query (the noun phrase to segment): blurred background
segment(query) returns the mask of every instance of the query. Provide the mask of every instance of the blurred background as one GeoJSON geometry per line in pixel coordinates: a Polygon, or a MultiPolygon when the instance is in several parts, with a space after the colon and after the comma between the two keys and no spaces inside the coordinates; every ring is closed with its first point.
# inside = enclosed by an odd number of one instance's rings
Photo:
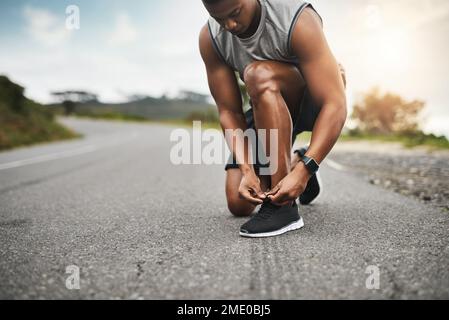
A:
{"type": "MultiPolygon", "coordinates": [[[[0,4],[0,74],[24,88],[25,97],[38,103],[53,106],[65,101],[79,102],[78,109],[71,103],[65,105],[66,113],[76,112],[91,115],[117,117],[117,113],[126,114],[132,118],[165,119],[191,118],[193,112],[212,108],[204,68],[198,50],[198,32],[209,17],[200,0],[194,1],[168,0],[163,2],[150,0],[122,1],[92,1],[2,0],[0,4]],[[66,23],[73,12],[65,12],[69,5],[76,5],[79,10],[79,28],[67,28],[66,23]]],[[[388,119],[374,119],[379,123],[369,124],[384,132],[395,125],[387,122],[403,122],[405,118],[398,115],[404,107],[424,132],[449,137],[449,119],[447,74],[449,70],[446,36],[449,30],[449,3],[444,0],[357,1],[353,0],[341,1],[320,0],[312,2],[324,19],[326,36],[336,57],[346,68],[348,83],[348,103],[351,113],[356,105],[371,112],[389,110],[388,119]],[[365,98],[371,95],[374,99],[365,106],[365,98]]],[[[360,113],[348,121],[348,128],[354,129],[360,120],[367,122],[369,117],[360,113]]],[[[1,144],[6,145],[6,133],[2,131],[1,144]]]]}

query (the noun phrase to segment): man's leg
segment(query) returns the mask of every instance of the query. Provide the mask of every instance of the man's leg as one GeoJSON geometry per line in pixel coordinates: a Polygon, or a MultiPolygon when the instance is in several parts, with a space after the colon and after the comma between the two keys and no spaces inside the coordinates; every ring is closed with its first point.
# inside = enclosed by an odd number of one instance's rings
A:
{"type": "MultiPolygon", "coordinates": [[[[250,216],[254,212],[255,206],[245,200],[240,198],[238,190],[242,179],[242,174],[239,168],[231,168],[226,171],[226,183],[225,188],[228,208],[231,213],[235,216],[240,217],[245,217],[250,216]]],[[[260,176],[261,184],[262,191],[266,191],[270,189],[269,176],[260,176]]]]}
{"type": "Polygon", "coordinates": [[[267,141],[266,152],[270,158],[271,162],[276,161],[277,169],[271,176],[271,185],[274,186],[284,178],[290,171],[290,159],[292,143],[292,116],[295,120],[299,113],[300,104],[306,88],[304,80],[300,72],[294,65],[272,61],[258,61],[252,63],[246,67],[244,75],[245,83],[252,102],[256,129],[267,129],[267,138],[269,138],[269,129],[278,129],[278,141],[267,141]],[[270,143],[276,143],[278,147],[278,151],[277,155],[270,155],[270,143]]]}

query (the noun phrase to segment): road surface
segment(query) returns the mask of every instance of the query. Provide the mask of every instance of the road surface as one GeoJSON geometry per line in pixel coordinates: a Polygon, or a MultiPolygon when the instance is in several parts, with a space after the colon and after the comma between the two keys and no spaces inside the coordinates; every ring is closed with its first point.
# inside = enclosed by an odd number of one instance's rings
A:
{"type": "Polygon", "coordinates": [[[176,167],[169,160],[171,127],[167,126],[63,118],[61,122],[86,135],[82,140],[46,144],[0,153],[0,299],[66,298],[73,299],[373,299],[449,298],[449,213],[370,184],[332,161],[321,168],[325,190],[315,205],[299,208],[306,224],[302,230],[274,238],[250,239],[238,237],[239,226],[248,219],[232,217],[227,209],[224,194],[224,166],[189,165],[176,167]],[[80,267],[79,289],[65,285],[72,273],[66,273],[68,265],[80,267]]]}

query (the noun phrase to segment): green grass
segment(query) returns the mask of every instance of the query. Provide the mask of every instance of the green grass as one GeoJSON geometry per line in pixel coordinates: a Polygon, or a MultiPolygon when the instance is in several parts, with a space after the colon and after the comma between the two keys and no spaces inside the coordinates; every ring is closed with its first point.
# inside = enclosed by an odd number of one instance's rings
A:
{"type": "MultiPolygon", "coordinates": [[[[190,120],[174,119],[172,120],[164,120],[154,121],[154,123],[157,123],[172,126],[176,126],[186,128],[193,128],[193,121],[201,121],[199,120],[190,120]]],[[[204,129],[214,129],[221,130],[221,126],[218,122],[202,121],[201,122],[201,128],[204,129]]]]}
{"type": "MultiPolygon", "coordinates": [[[[157,120],[148,119],[143,117],[123,114],[115,113],[100,113],[96,114],[90,113],[77,113],[72,116],[82,118],[95,119],[112,121],[133,122],[154,124],[158,124],[170,126],[174,126],[186,128],[192,128],[193,125],[192,120],[177,119],[157,120]]],[[[216,122],[202,121],[200,126],[204,129],[221,129],[220,124],[216,122]]]]}
{"type": "Polygon", "coordinates": [[[55,121],[55,114],[53,110],[48,109],[24,96],[24,88],[16,84],[5,76],[0,75],[0,150],[6,150],[21,146],[26,146],[38,143],[67,139],[72,139],[82,137],[78,133],[66,128],[55,121]]]}
{"type": "Polygon", "coordinates": [[[300,144],[301,145],[309,144],[310,142],[312,133],[310,132],[304,132],[300,134],[299,134],[296,139],[296,142],[300,144]]]}
{"type": "MultiPolygon", "coordinates": [[[[87,112],[79,113],[78,112],[72,115],[81,118],[95,119],[112,121],[133,122],[155,124],[180,127],[188,129],[193,127],[192,121],[200,121],[200,120],[173,119],[159,120],[148,119],[143,117],[123,114],[115,113],[85,113],[87,112]]],[[[216,129],[221,130],[221,127],[219,123],[214,121],[201,121],[201,128],[204,129],[216,129]]]]}
{"type": "Polygon", "coordinates": [[[354,132],[350,132],[341,136],[339,140],[342,141],[368,141],[391,142],[395,142],[400,143],[407,148],[411,148],[419,146],[423,146],[427,147],[431,149],[449,149],[449,142],[447,138],[443,136],[437,136],[433,134],[426,134],[422,132],[418,132],[403,134],[378,135],[374,134],[362,133],[354,132]]]}
{"type": "MultiPolygon", "coordinates": [[[[340,135],[339,141],[343,142],[348,141],[371,141],[389,143],[400,143],[407,148],[412,148],[422,146],[429,148],[431,150],[445,150],[449,149],[449,140],[443,136],[436,136],[432,134],[426,134],[422,132],[418,132],[401,135],[378,135],[362,133],[350,133],[352,132],[340,135]]],[[[300,144],[306,144],[310,142],[311,136],[311,132],[304,132],[297,137],[297,142],[300,144]]]]}
{"type": "MultiPolygon", "coordinates": [[[[398,142],[407,148],[411,148],[419,146],[425,146],[431,149],[449,149],[449,141],[443,136],[439,137],[432,134],[425,134],[421,132],[417,132],[400,135],[379,135],[356,132],[357,131],[351,131],[348,133],[340,135],[339,141],[375,141],[388,143],[391,142],[398,142]]],[[[192,128],[192,123],[193,119],[181,119],[153,120],[144,118],[139,116],[135,116],[110,112],[106,113],[93,114],[91,113],[77,114],[77,116],[109,120],[145,122],[187,128],[192,128]]],[[[202,121],[200,126],[204,129],[214,129],[221,130],[221,127],[218,121],[202,121]]],[[[309,144],[311,137],[311,132],[305,132],[297,136],[297,142],[300,144],[309,144]]]]}
{"type": "Polygon", "coordinates": [[[6,150],[22,146],[26,146],[46,142],[68,139],[73,139],[81,137],[81,135],[66,128],[54,121],[54,115],[31,101],[26,101],[24,111],[20,112],[11,111],[5,104],[0,103],[0,150],[6,150]]]}
{"type": "Polygon", "coordinates": [[[150,120],[146,118],[141,116],[135,115],[124,114],[116,112],[102,112],[96,113],[90,112],[84,111],[86,112],[77,112],[75,115],[78,117],[96,119],[112,120],[119,121],[127,121],[142,122],[146,122],[150,120]]]}

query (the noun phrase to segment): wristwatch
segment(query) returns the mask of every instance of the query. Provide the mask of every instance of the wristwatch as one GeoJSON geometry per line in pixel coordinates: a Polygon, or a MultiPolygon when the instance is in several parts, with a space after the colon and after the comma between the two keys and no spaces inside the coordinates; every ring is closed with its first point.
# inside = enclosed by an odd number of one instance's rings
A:
{"type": "Polygon", "coordinates": [[[312,175],[316,173],[318,171],[319,167],[318,163],[312,158],[304,155],[301,156],[301,161],[302,161],[309,172],[312,175]]]}

